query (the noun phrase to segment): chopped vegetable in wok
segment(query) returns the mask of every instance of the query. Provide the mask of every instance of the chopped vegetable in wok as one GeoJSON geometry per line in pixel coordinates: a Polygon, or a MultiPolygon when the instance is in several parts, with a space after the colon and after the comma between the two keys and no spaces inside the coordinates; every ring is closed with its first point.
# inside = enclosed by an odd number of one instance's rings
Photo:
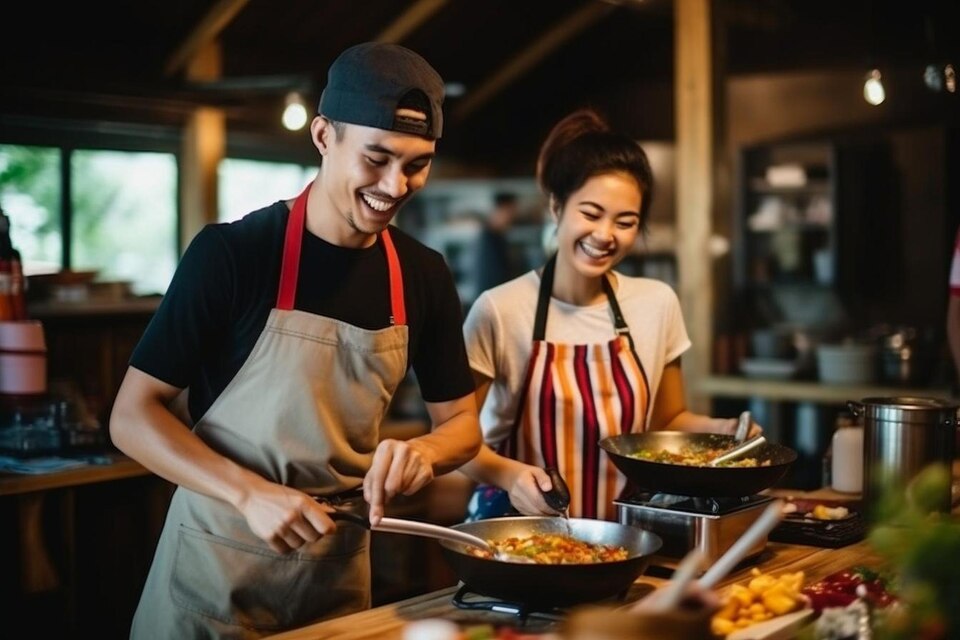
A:
{"type": "MultiPolygon", "coordinates": [[[[702,448],[682,447],[676,452],[663,449],[656,451],[641,449],[627,455],[632,458],[654,462],[692,466],[707,466],[713,459],[726,452],[729,449],[717,448],[702,448]]],[[[772,462],[768,459],[761,462],[757,458],[747,457],[719,463],[717,467],[747,467],[770,466],[772,462]]]]}
{"type": "MultiPolygon", "coordinates": [[[[625,560],[628,556],[628,550],[621,546],[590,543],[568,535],[556,534],[536,534],[525,537],[509,537],[504,539],[488,541],[497,551],[516,556],[520,556],[540,564],[587,564],[625,560]]],[[[494,556],[488,551],[472,548],[471,553],[478,557],[490,559],[494,556]]]]}

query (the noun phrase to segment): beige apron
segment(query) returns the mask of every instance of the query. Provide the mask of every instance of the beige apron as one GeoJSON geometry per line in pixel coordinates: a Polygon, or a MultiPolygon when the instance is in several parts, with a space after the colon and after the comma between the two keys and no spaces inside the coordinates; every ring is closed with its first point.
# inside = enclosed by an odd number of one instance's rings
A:
{"type": "Polygon", "coordinates": [[[569,516],[616,520],[615,500],[626,486],[626,480],[596,443],[606,436],[645,431],[650,404],[649,383],[610,283],[604,277],[603,288],[612,312],[616,337],[605,344],[566,344],[545,341],[545,332],[556,257],[546,264],[542,275],[533,335],[533,345],[513,431],[499,446],[500,453],[528,464],[557,468],[570,488],[569,516]]]}
{"type": "MultiPolygon", "coordinates": [[[[233,380],[194,427],[194,432],[216,451],[271,480],[316,495],[330,496],[360,488],[378,442],[378,430],[393,394],[406,372],[408,336],[399,263],[388,230],[379,234],[390,270],[392,315],[390,328],[369,330],[294,309],[301,240],[304,232],[308,187],[296,200],[286,228],[278,301],[252,351],[233,380]]],[[[359,526],[342,524],[335,533],[288,554],[277,553],[250,531],[243,516],[230,505],[180,487],[175,492],[133,624],[131,637],[156,639],[221,638],[254,638],[367,608],[370,604],[369,532],[359,526]]],[[[366,513],[361,497],[343,503],[343,509],[366,513]]]]}

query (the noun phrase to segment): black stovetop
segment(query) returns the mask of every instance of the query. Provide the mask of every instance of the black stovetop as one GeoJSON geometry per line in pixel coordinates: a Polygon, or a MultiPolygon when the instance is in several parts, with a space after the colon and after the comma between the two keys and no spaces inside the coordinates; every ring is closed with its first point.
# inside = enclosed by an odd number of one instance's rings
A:
{"type": "Polygon", "coordinates": [[[616,503],[625,507],[636,506],[654,507],[696,514],[717,515],[734,512],[755,505],[771,501],[771,497],[758,494],[746,496],[730,497],[702,497],[682,496],[651,492],[638,491],[616,500],[616,503]]]}

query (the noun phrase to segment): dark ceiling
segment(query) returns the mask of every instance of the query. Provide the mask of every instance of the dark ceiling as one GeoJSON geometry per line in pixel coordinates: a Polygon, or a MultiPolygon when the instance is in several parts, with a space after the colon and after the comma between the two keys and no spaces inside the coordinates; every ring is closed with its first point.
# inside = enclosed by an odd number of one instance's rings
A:
{"type": "MultiPolygon", "coordinates": [[[[53,9],[41,3],[18,3],[16,25],[8,16],[0,46],[0,125],[22,118],[60,118],[181,125],[198,103],[223,107],[229,130],[287,140],[307,137],[301,132],[290,134],[278,125],[284,91],[302,82],[312,102],[320,94],[326,68],[339,51],[356,42],[380,38],[393,39],[422,53],[448,81],[463,83],[467,93],[447,99],[448,123],[440,153],[493,164],[507,156],[515,162],[531,163],[537,144],[553,121],[576,106],[594,105],[609,113],[615,124],[642,138],[672,138],[673,2],[669,0],[110,0],[64,3],[53,9]],[[202,84],[185,81],[184,65],[175,62],[196,33],[217,34],[222,58],[221,80],[202,84]],[[419,15],[419,24],[405,26],[419,15]]],[[[957,55],[958,2],[954,0],[914,0],[909,3],[871,2],[864,0],[715,0],[728,75],[815,68],[861,66],[882,62],[903,64],[957,55]]]]}

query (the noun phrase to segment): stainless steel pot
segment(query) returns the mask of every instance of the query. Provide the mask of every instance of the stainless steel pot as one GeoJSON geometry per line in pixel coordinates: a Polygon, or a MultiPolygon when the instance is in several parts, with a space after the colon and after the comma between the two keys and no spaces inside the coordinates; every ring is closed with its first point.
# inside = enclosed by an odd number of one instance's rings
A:
{"type": "MultiPolygon", "coordinates": [[[[935,463],[943,463],[949,468],[955,456],[959,404],[933,398],[911,397],[870,397],[857,402],[848,402],[848,406],[855,415],[862,418],[864,433],[863,467],[864,471],[863,494],[864,506],[870,511],[883,492],[903,487],[926,466],[935,463]]],[[[948,485],[940,502],[944,511],[950,511],[950,489],[948,485]]]]}

